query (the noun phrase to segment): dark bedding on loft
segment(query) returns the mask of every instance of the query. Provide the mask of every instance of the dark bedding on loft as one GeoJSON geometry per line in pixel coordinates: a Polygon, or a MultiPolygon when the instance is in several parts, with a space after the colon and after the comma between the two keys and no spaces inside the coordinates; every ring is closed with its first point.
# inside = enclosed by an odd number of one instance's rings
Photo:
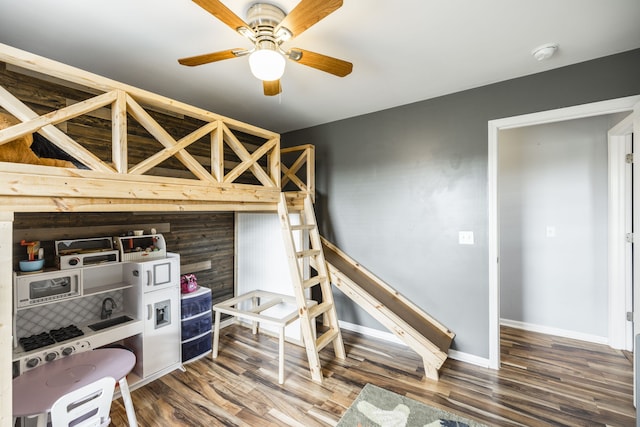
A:
{"type": "Polygon", "coordinates": [[[32,151],[39,157],[71,161],[78,169],[88,169],[88,167],[71,156],[44,137],[38,133],[33,133],[33,143],[31,146],[32,151]]]}

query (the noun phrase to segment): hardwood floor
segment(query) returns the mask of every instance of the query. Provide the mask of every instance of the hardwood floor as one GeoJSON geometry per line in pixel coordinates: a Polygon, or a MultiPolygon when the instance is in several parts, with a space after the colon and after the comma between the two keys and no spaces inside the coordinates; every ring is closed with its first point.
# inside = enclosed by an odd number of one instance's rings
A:
{"type": "MultiPolygon", "coordinates": [[[[264,334],[252,335],[250,330],[237,325],[222,329],[219,358],[214,361],[209,357],[187,365],[186,372],[176,371],[131,393],[140,426],[334,426],[367,382],[490,425],[508,426],[635,426],[635,410],[632,403],[632,356],[628,352],[613,350],[608,347],[508,328],[501,329],[503,369],[496,371],[452,360],[445,362],[438,382],[423,379],[421,361],[417,354],[405,347],[367,338],[348,332],[343,333],[347,355],[346,361],[334,360],[332,349],[328,348],[321,352],[325,377],[323,385],[311,382],[304,349],[290,344],[286,344],[285,385],[277,384],[277,339],[264,334]]],[[[112,426],[126,426],[126,417],[120,398],[112,404],[112,426]]]]}

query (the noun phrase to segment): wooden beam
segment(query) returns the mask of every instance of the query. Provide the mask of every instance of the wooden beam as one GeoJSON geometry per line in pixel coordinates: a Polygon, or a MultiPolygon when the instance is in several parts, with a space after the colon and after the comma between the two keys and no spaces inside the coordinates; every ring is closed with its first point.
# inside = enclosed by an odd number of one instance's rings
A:
{"type": "Polygon", "coordinates": [[[208,260],[200,262],[182,265],[181,265],[180,269],[180,273],[183,274],[194,273],[202,271],[210,270],[212,268],[212,264],[211,260],[208,260]]]}
{"type": "Polygon", "coordinates": [[[211,133],[211,172],[217,182],[224,182],[224,177],[225,164],[224,155],[224,140],[223,127],[221,121],[214,132],[211,133]]]}
{"type": "MultiPolygon", "coordinates": [[[[62,240],[76,238],[86,238],[98,236],[113,236],[123,231],[123,225],[104,225],[106,226],[78,227],[37,228],[21,229],[14,229],[13,243],[19,243],[23,239],[28,241],[39,240],[62,240]]],[[[171,232],[170,223],[146,223],[142,224],[127,224],[125,229],[132,230],[149,230],[154,227],[158,233],[166,233],[171,232]]]]}
{"type": "Polygon", "coordinates": [[[281,153],[284,154],[293,152],[304,151],[308,149],[314,150],[314,146],[310,144],[302,144],[300,145],[288,147],[282,147],[280,150],[281,153]]]}
{"type": "Polygon", "coordinates": [[[120,212],[124,211],[145,212],[266,212],[276,212],[278,203],[266,201],[262,202],[232,201],[223,200],[217,201],[192,201],[180,199],[172,200],[140,199],[131,200],[127,199],[116,200],[108,198],[46,197],[20,197],[0,196],[0,212],[15,209],[20,212],[120,212]]]}
{"type": "Polygon", "coordinates": [[[113,102],[111,110],[112,130],[112,158],[116,171],[122,174],[127,173],[128,157],[127,126],[126,93],[121,90],[117,90],[117,99],[113,102]]]}
{"type": "Polygon", "coordinates": [[[306,187],[307,191],[310,195],[313,202],[315,203],[315,196],[316,192],[315,188],[315,147],[311,146],[306,148],[306,152],[308,153],[306,167],[307,165],[306,181],[307,185],[306,187]]]}
{"type": "Polygon", "coordinates": [[[280,168],[281,164],[280,145],[280,136],[271,140],[267,142],[269,143],[274,142],[275,144],[274,148],[269,152],[267,160],[268,160],[268,166],[269,174],[274,182],[276,187],[281,188],[281,173],[280,168]]]}
{"type": "Polygon", "coordinates": [[[246,184],[222,183],[209,183],[197,180],[187,179],[116,174],[106,174],[94,171],[70,169],[12,163],[1,163],[0,172],[0,195],[9,196],[45,196],[91,198],[134,199],[223,201],[228,202],[273,202],[278,197],[279,189],[246,184]]]}

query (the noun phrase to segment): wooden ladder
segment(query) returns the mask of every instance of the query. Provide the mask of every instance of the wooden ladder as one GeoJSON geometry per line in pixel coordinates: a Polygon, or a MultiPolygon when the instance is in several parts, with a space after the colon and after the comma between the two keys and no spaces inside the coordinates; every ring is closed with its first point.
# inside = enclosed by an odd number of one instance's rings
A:
{"type": "Polygon", "coordinates": [[[278,213],[281,223],[285,247],[293,284],[300,322],[311,373],[312,380],[321,384],[323,378],[319,355],[319,351],[333,341],[335,356],[340,359],[345,359],[345,351],[334,302],[329,275],[323,251],[312,202],[309,194],[305,197],[302,210],[300,212],[300,223],[292,225],[285,193],[281,193],[278,205],[278,213]],[[317,305],[308,307],[306,294],[308,290],[318,286],[321,290],[321,302],[317,305]],[[309,248],[297,248],[294,238],[294,232],[307,233],[309,240],[309,248]],[[323,315],[323,327],[318,337],[315,326],[316,317],[323,315]],[[318,274],[308,279],[305,274],[307,265],[311,265],[318,274]]]}

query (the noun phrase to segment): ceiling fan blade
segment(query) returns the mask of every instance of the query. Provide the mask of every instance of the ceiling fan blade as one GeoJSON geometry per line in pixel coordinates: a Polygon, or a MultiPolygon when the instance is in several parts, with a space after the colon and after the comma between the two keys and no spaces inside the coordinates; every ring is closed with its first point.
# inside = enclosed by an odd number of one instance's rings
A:
{"type": "Polygon", "coordinates": [[[304,65],[341,77],[343,77],[351,73],[353,68],[353,64],[349,62],[332,57],[298,48],[293,48],[287,54],[290,59],[304,65]]]}
{"type": "Polygon", "coordinates": [[[264,95],[269,96],[273,96],[278,94],[282,92],[282,90],[280,80],[276,80],[272,81],[263,81],[263,85],[264,95]]]}
{"type": "Polygon", "coordinates": [[[178,59],[178,62],[182,65],[190,66],[194,66],[201,65],[209,63],[233,58],[241,56],[249,52],[243,49],[231,49],[228,50],[211,53],[189,57],[178,59]]]}
{"type": "Polygon", "coordinates": [[[226,7],[223,3],[217,0],[192,0],[197,4],[234,30],[235,31],[242,27],[248,28],[248,25],[232,11],[226,7]]]}
{"type": "Polygon", "coordinates": [[[275,30],[276,35],[282,27],[287,28],[291,33],[293,38],[300,35],[303,32],[342,6],[343,0],[301,0],[298,4],[282,21],[275,30]]]}

